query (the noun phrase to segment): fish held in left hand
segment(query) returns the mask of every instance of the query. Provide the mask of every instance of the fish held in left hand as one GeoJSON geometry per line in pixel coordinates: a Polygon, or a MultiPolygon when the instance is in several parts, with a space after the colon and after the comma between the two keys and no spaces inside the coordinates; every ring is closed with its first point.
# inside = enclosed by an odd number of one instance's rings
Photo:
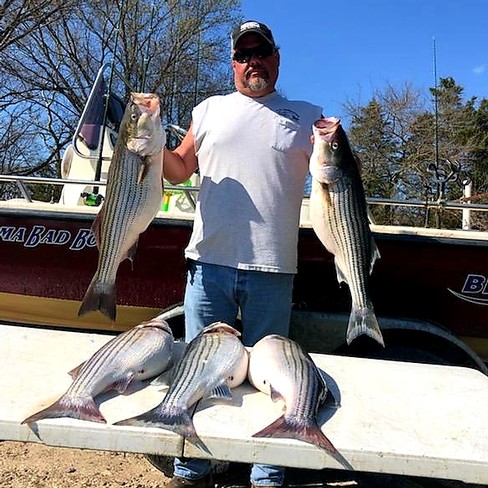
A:
{"type": "Polygon", "coordinates": [[[171,329],[165,320],[159,316],[144,322],[113,338],[104,345],[86,361],[69,373],[75,379],[66,392],[52,405],[26,418],[21,424],[31,423],[42,419],[67,417],[102,423],[107,423],[94,400],[97,395],[114,390],[123,394],[131,384],[158,376],[171,366],[174,346],[174,339],[171,329]]]}
{"type": "Polygon", "coordinates": [[[92,226],[99,252],[97,268],[83,299],[78,315],[98,310],[115,322],[116,316],[116,276],[120,263],[126,259],[133,260],[137,247],[138,238],[147,228],[161,208],[163,193],[162,177],[163,149],[166,142],[166,136],[161,123],[159,97],[151,93],[131,93],[119,131],[107,178],[106,196],[92,226]]]}
{"type": "Polygon", "coordinates": [[[353,469],[349,462],[340,454],[332,443],[325,435],[317,424],[317,413],[320,407],[325,404],[328,392],[327,386],[317,367],[308,353],[303,350],[299,344],[288,338],[275,334],[264,337],[253,346],[249,355],[248,379],[254,387],[270,396],[273,401],[283,400],[285,407],[285,413],[269,425],[253,435],[253,437],[266,437],[289,438],[300,440],[317,446],[323,449],[347,469],[353,469]]]}
{"type": "Polygon", "coordinates": [[[338,281],[347,283],[351,294],[352,304],[346,336],[348,344],[364,333],[384,346],[384,340],[374,310],[370,296],[369,277],[375,262],[380,256],[369,226],[366,199],[357,160],[351,148],[346,134],[338,118],[328,117],[316,121],[313,126],[313,150],[310,160],[310,172],[312,176],[312,186],[310,198],[310,216],[313,229],[326,249],[333,254],[338,281]]]}

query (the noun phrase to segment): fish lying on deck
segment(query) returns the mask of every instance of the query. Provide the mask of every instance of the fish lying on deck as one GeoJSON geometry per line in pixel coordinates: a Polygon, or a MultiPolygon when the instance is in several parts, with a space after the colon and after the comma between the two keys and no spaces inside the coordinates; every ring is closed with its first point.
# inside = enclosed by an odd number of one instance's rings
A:
{"type": "Polygon", "coordinates": [[[206,447],[197,434],[191,417],[190,408],[203,399],[232,399],[231,388],[237,387],[246,379],[248,364],[248,353],[239,338],[240,333],[231,326],[221,322],[217,322],[208,326],[196,337],[189,343],[181,358],[172,371],[169,388],[162,402],[157,406],[149,411],[138,416],[115,423],[114,425],[147,426],[157,427],[175,432],[207,451],[206,447]]]}
{"type": "Polygon", "coordinates": [[[106,422],[94,400],[97,395],[113,390],[123,394],[132,383],[154,377],[165,371],[172,363],[174,340],[172,332],[167,322],[159,317],[142,323],[115,337],[105,344],[86,361],[69,373],[75,379],[66,392],[52,405],[26,418],[21,424],[29,423],[48,418],[68,417],[102,423],[106,422]]]}
{"type": "Polygon", "coordinates": [[[318,369],[308,354],[293,340],[276,334],[272,334],[265,337],[256,343],[250,351],[248,377],[250,382],[259,390],[269,395],[273,401],[282,400],[285,405],[285,413],[279,418],[263,429],[253,435],[253,437],[266,437],[289,438],[300,440],[318,446],[326,451],[347,469],[353,470],[351,465],[347,462],[321,430],[317,423],[317,414],[319,407],[325,403],[328,390],[327,386],[318,369]]]}
{"type": "Polygon", "coordinates": [[[333,254],[339,283],[344,282],[348,284],[352,300],[352,306],[346,336],[348,345],[361,334],[366,334],[384,346],[384,340],[374,310],[369,291],[369,277],[379,253],[369,227],[367,211],[367,204],[357,161],[350,147],[348,139],[338,118],[328,117],[316,121],[313,126],[314,143],[310,163],[310,172],[312,176],[312,188],[310,198],[310,216],[313,229],[327,250],[333,254]]]}
{"type": "Polygon", "coordinates": [[[139,235],[145,231],[161,207],[163,190],[162,181],[162,152],[166,139],[160,116],[160,102],[157,95],[149,93],[131,93],[120,128],[108,174],[105,200],[95,219],[92,229],[95,236],[99,253],[97,269],[86,292],[77,315],[99,310],[112,320],[116,320],[116,276],[120,263],[127,258],[132,261],[136,252],[139,235]]]}

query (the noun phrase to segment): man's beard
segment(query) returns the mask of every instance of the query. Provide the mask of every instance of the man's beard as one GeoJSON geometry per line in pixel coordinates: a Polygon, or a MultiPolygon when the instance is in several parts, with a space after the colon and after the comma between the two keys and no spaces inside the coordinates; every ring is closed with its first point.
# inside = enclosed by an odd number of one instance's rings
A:
{"type": "Polygon", "coordinates": [[[258,92],[263,90],[264,89],[268,86],[268,79],[267,79],[260,77],[253,77],[250,79],[246,79],[244,85],[248,88],[254,92],[258,92]]]}

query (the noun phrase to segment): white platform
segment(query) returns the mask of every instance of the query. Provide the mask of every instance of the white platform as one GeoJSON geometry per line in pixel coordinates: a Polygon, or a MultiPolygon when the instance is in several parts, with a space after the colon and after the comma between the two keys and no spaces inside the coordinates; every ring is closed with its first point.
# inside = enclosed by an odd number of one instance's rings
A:
{"type": "MultiPolygon", "coordinates": [[[[363,471],[461,480],[472,483],[488,484],[488,377],[476,371],[457,367],[434,366],[314,354],[313,358],[330,379],[330,388],[340,399],[341,407],[321,409],[319,420],[322,430],[356,470],[363,471]]],[[[114,426],[109,424],[146,411],[158,404],[165,394],[160,385],[150,385],[124,396],[113,395],[101,398],[100,408],[109,425],[69,419],[46,419],[30,426],[19,424],[23,419],[58,398],[72,382],[67,372],[87,358],[109,339],[107,335],[0,325],[0,439],[43,443],[50,445],[90,449],[158,454],[171,456],[210,457],[206,453],[175,434],[161,429],[114,426]]],[[[232,403],[201,403],[194,416],[196,430],[215,459],[242,462],[259,462],[311,469],[334,468],[341,469],[341,465],[322,450],[306,443],[287,439],[260,439],[250,437],[280,415],[282,408],[247,383],[236,389],[232,403]]]]}

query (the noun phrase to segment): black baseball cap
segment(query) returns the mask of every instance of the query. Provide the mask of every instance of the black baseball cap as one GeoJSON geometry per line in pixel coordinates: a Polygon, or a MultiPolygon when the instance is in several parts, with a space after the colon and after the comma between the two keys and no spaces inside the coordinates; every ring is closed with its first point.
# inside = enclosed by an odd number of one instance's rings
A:
{"type": "Polygon", "coordinates": [[[256,21],[252,20],[248,20],[243,23],[235,28],[232,33],[231,37],[232,41],[232,49],[235,49],[237,43],[241,36],[248,33],[252,32],[258,34],[262,37],[275,49],[277,48],[271,31],[268,26],[263,23],[256,21]]]}

